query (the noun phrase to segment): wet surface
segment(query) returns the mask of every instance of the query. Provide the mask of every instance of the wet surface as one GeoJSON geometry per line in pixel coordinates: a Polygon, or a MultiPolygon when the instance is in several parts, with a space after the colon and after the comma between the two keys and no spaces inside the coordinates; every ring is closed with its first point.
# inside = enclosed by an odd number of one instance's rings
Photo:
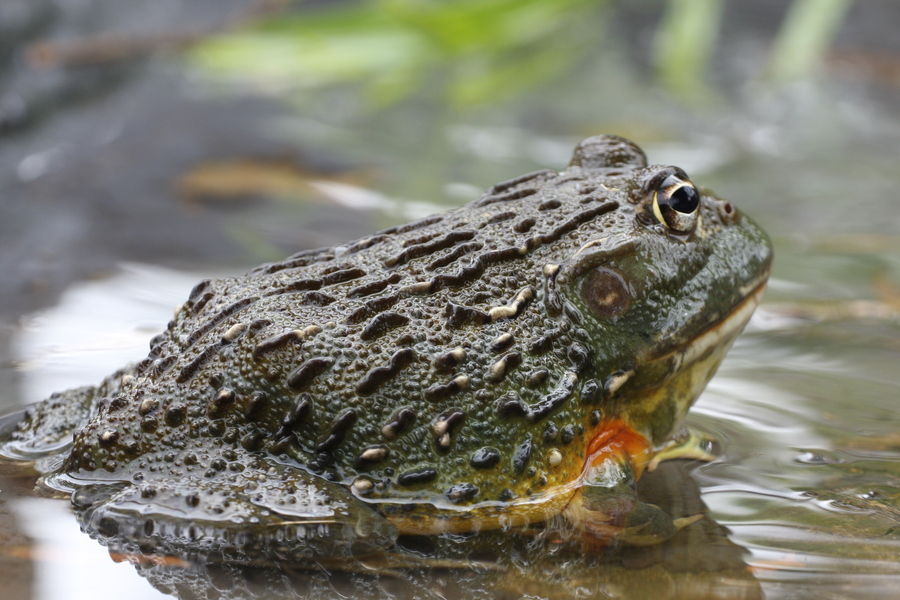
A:
{"type": "Polygon", "coordinates": [[[68,387],[93,383],[124,363],[144,357],[147,342],[201,277],[236,272],[299,249],[338,242],[473,198],[486,185],[533,168],[563,165],[575,139],[604,130],[638,139],[654,160],[683,165],[697,183],[713,188],[759,220],[776,240],[776,268],[765,302],[690,415],[689,424],[718,438],[722,455],[711,464],[671,463],[645,482],[645,494],[683,515],[708,507],[707,517],[664,546],[650,549],[535,550],[531,540],[503,540],[506,557],[485,555],[456,540],[423,550],[423,557],[479,561],[397,569],[366,561],[329,572],[324,565],[225,566],[208,557],[141,556],[104,546],[81,532],[67,501],[35,495],[28,470],[6,465],[0,472],[0,574],[5,598],[87,598],[100,580],[109,594],[139,598],[302,597],[488,597],[735,598],[886,598],[900,585],[900,374],[900,217],[896,160],[900,129],[893,3],[854,4],[820,75],[780,87],[766,86],[760,73],[784,10],[766,2],[754,17],[729,2],[707,92],[698,104],[680,103],[652,77],[652,43],[661,12],[640,5],[589,14],[584,23],[609,35],[572,32],[565,72],[514,94],[472,106],[454,104],[432,89],[374,109],[353,86],[287,93],[284,79],[240,65],[211,73],[194,39],[256,17],[257,5],[235,0],[223,11],[220,3],[159,3],[145,16],[114,2],[9,2],[0,7],[0,51],[10,58],[0,98],[0,270],[0,412],[5,413],[68,387]],[[149,40],[114,60],[70,52],[111,33],[149,40]]]}

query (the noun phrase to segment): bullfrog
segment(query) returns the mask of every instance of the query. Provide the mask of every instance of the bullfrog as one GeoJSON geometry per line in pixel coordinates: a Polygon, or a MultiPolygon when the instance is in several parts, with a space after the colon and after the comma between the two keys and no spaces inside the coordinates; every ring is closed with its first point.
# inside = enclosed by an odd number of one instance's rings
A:
{"type": "Polygon", "coordinates": [[[771,266],[772,250],[766,234],[734,205],[697,186],[678,166],[649,165],[642,149],[624,138],[605,134],[581,141],[564,171],[540,170],[499,183],[465,206],[337,246],[303,251],[240,276],[199,282],[163,332],[151,339],[148,357],[113,374],[98,385],[58,393],[30,408],[1,445],[4,456],[37,461],[44,485],[69,493],[88,530],[150,542],[164,538],[215,551],[236,547],[280,548],[311,557],[337,557],[360,548],[389,548],[399,535],[463,534],[531,527],[557,519],[589,537],[641,545],[666,539],[691,519],[675,519],[635,494],[636,480],[663,458],[702,455],[700,445],[671,439],[761,298],[771,266]]]}

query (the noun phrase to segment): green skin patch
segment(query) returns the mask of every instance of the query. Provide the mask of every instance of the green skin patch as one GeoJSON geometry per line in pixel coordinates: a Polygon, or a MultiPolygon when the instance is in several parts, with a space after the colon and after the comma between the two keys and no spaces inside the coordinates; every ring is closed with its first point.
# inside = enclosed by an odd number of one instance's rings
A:
{"type": "MultiPolygon", "coordinates": [[[[586,452],[600,424],[622,419],[653,448],[662,447],[702,389],[755,305],[771,265],[771,246],[764,232],[727,202],[696,188],[679,168],[648,165],[641,149],[614,135],[581,141],[565,171],[538,171],[493,186],[480,199],[458,209],[331,248],[306,251],[238,277],[200,282],[164,332],[152,339],[149,356],[93,387],[61,393],[33,407],[0,448],[6,456],[31,459],[59,454],[44,482],[73,492],[87,529],[178,544],[186,522],[203,523],[202,536],[209,548],[225,547],[235,532],[255,532],[257,539],[301,535],[310,556],[338,555],[362,537],[386,545],[396,532],[469,531],[543,521],[555,514],[575,515],[570,505],[589,475],[586,452]],[[129,522],[135,514],[150,522],[137,532],[129,522]]],[[[573,520],[599,526],[602,503],[594,492],[573,520]]],[[[634,539],[650,539],[643,530],[634,539]]]]}

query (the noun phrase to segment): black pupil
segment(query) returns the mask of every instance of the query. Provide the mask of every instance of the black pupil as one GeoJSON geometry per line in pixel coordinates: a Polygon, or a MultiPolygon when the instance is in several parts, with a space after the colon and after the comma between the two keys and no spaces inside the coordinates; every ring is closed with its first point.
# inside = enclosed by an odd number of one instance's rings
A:
{"type": "Polygon", "coordinates": [[[700,198],[696,188],[689,185],[685,185],[680,187],[671,195],[669,205],[678,212],[688,214],[694,212],[699,204],[700,198]]]}

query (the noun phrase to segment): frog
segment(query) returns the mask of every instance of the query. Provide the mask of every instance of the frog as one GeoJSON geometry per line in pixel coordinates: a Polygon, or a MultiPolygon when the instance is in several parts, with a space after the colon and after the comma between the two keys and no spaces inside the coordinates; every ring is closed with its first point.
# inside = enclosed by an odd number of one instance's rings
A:
{"type": "Polygon", "coordinates": [[[464,206],[339,245],[302,251],[237,276],[198,282],[162,332],[151,339],[148,357],[116,372],[98,384],[58,393],[32,407],[4,434],[0,454],[36,464],[43,486],[69,495],[87,531],[136,539],[141,549],[159,539],[213,551],[278,552],[320,559],[391,548],[399,536],[469,535],[527,529],[558,521],[593,540],[638,545],[659,543],[696,519],[674,518],[636,495],[636,481],[663,459],[707,456],[695,437],[673,440],[686,416],[761,299],[772,266],[772,244],[763,229],[729,202],[694,184],[681,167],[649,164],[644,151],[630,140],[611,134],[581,140],[564,170],[541,169],[497,184],[464,206]]]}

